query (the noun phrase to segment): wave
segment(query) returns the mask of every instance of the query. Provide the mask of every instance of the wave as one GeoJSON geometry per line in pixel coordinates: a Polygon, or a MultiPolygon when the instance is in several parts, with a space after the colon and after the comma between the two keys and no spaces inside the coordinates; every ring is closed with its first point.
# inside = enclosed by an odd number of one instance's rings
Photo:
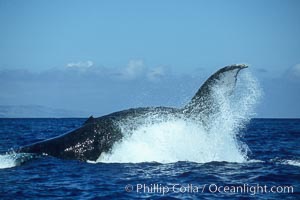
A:
{"type": "Polygon", "coordinates": [[[295,166],[300,167],[300,160],[286,160],[282,161],[283,164],[295,166]]]}

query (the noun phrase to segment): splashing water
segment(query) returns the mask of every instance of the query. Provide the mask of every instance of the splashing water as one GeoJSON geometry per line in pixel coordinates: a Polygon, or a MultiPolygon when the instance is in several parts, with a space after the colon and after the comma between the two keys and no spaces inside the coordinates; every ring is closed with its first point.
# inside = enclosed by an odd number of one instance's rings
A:
{"type": "MultiPolygon", "coordinates": [[[[253,109],[260,97],[261,91],[258,83],[249,72],[245,72],[240,76],[233,94],[228,97],[226,94],[226,88],[221,85],[214,87],[214,92],[213,97],[218,106],[218,111],[211,116],[209,124],[204,125],[199,121],[189,118],[171,115],[166,118],[160,119],[160,115],[152,116],[148,115],[137,119],[144,122],[142,125],[131,131],[127,126],[131,126],[129,122],[120,124],[121,130],[125,131],[125,136],[121,142],[116,143],[110,153],[104,153],[98,158],[97,162],[130,162],[134,163],[141,162],[149,162],[154,161],[163,163],[167,163],[181,161],[189,161],[202,163],[214,161],[243,162],[247,160],[247,155],[248,147],[236,139],[239,132],[254,114],[253,109]]],[[[136,123],[136,119],[132,119],[131,123],[136,123]]]]}
{"type": "Polygon", "coordinates": [[[13,156],[9,155],[0,155],[1,164],[0,165],[0,169],[10,168],[13,167],[17,166],[16,161],[15,163],[16,159],[13,156]]]}
{"type": "Polygon", "coordinates": [[[37,155],[26,153],[19,153],[11,152],[4,155],[0,155],[0,169],[10,168],[21,165],[23,163],[29,160],[33,159],[37,157],[37,155]]]}

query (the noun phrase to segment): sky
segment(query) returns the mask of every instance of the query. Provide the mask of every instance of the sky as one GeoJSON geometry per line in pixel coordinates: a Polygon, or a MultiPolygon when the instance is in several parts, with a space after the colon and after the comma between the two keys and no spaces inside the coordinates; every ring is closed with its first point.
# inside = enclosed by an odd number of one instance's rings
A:
{"type": "Polygon", "coordinates": [[[168,106],[183,106],[208,76],[221,67],[236,63],[246,63],[250,65],[250,69],[259,81],[263,92],[263,97],[256,110],[258,117],[300,117],[300,1],[294,0],[229,0],[225,1],[219,0],[162,1],[156,0],[149,1],[133,0],[124,1],[110,0],[87,1],[71,0],[29,0],[25,1],[9,0],[0,0],[0,105],[39,105],[85,111],[97,116],[130,107],[163,105],[168,106]]]}

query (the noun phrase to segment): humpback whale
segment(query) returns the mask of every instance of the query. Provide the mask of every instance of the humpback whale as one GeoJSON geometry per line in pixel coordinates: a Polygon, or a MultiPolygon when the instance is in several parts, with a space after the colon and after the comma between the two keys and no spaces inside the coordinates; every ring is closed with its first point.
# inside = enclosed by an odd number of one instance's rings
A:
{"type": "MultiPolygon", "coordinates": [[[[109,153],[112,149],[114,144],[121,141],[127,131],[121,128],[120,124],[126,124],[129,129],[135,129],[142,125],[145,118],[145,116],[159,116],[160,120],[169,116],[173,116],[185,118],[190,118],[198,120],[205,125],[209,123],[213,118],[218,109],[219,102],[215,95],[215,87],[222,87],[222,91],[225,98],[233,92],[236,84],[238,73],[243,69],[248,67],[242,64],[240,65],[232,65],[221,68],[207,79],[188,104],[181,108],[161,107],[156,107],[134,108],[112,113],[107,115],[96,118],[92,116],[87,119],[81,127],[60,136],[42,141],[29,145],[21,147],[16,151],[19,153],[31,153],[41,155],[47,155],[64,159],[74,159],[84,161],[96,161],[99,156],[103,153],[109,153]]],[[[157,118],[153,117],[152,119],[152,123],[156,122],[157,118]]]]}

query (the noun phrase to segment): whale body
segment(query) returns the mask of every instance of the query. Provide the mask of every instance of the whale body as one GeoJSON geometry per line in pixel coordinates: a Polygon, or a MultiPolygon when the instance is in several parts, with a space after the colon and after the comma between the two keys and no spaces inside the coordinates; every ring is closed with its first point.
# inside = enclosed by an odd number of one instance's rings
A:
{"type": "MultiPolygon", "coordinates": [[[[208,78],[196,93],[189,103],[182,108],[158,107],[133,108],[109,114],[101,117],[95,118],[91,117],[79,128],[57,137],[49,139],[19,148],[16,152],[23,153],[30,153],[42,155],[47,155],[64,159],[74,159],[84,161],[96,161],[102,153],[109,153],[112,149],[114,144],[121,141],[127,131],[122,129],[120,124],[126,124],[129,129],[135,129],[142,125],[145,116],[159,116],[160,119],[168,118],[168,115],[185,118],[192,118],[198,120],[205,125],[208,124],[218,110],[218,101],[215,96],[214,88],[218,87],[222,87],[224,96],[231,95],[235,87],[238,73],[243,69],[248,67],[245,65],[232,65],[222,68],[208,78]]],[[[157,118],[153,117],[152,123],[156,122],[157,118]]]]}

